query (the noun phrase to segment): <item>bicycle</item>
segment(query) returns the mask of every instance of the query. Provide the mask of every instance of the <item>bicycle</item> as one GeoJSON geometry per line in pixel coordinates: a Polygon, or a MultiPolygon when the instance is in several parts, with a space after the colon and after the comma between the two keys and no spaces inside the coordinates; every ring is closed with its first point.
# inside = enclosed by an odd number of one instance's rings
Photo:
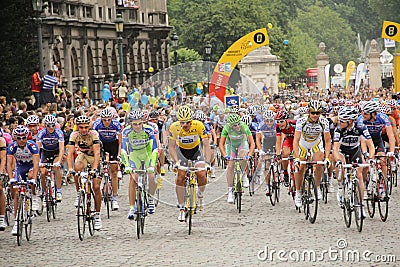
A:
{"type": "Polygon", "coordinates": [[[148,204],[147,171],[145,167],[145,161],[141,159],[141,166],[139,170],[132,171],[138,174],[136,185],[136,204],[135,202],[136,208],[136,218],[135,216],[136,226],[137,238],[140,239],[140,234],[144,234],[144,229],[145,219],[148,213],[148,204]]]}
{"type": "MultiPolygon", "coordinates": [[[[318,208],[318,204],[317,189],[313,173],[313,169],[314,165],[325,165],[327,161],[300,161],[299,164],[302,165],[306,165],[306,170],[303,178],[303,182],[301,190],[302,194],[302,205],[306,220],[308,219],[312,224],[315,223],[317,215],[318,208]]],[[[299,207],[299,213],[302,211],[299,207]]],[[[298,167],[297,169],[296,171],[298,171],[298,167]]]]}
{"type": "MultiPolygon", "coordinates": [[[[363,207],[361,190],[358,177],[357,179],[357,168],[362,167],[368,167],[371,165],[367,164],[352,163],[350,164],[341,164],[344,170],[343,193],[343,203],[341,203],[341,207],[343,210],[343,214],[346,227],[350,228],[351,224],[351,215],[353,211],[355,215],[354,217],[357,227],[358,231],[361,232],[362,230],[364,217],[363,212],[363,207]]],[[[338,178],[342,176],[342,168],[339,168],[338,178]]]]}
{"type": "Polygon", "coordinates": [[[248,160],[249,158],[240,157],[236,157],[229,160],[235,161],[234,162],[234,203],[236,203],[236,207],[239,213],[241,213],[242,197],[244,191],[243,182],[243,173],[241,168],[240,163],[243,160],[248,160]]]}
{"type": "Polygon", "coordinates": [[[31,238],[32,228],[33,217],[32,202],[32,194],[31,185],[35,185],[36,183],[23,181],[20,181],[13,184],[13,188],[18,188],[18,205],[16,217],[17,229],[17,240],[18,246],[21,246],[23,237],[22,234],[23,228],[25,228],[25,237],[28,242],[31,238]]]}
{"type": "Polygon", "coordinates": [[[272,206],[275,206],[276,202],[279,202],[280,192],[280,178],[278,174],[279,174],[279,166],[278,168],[279,163],[277,157],[274,152],[268,151],[267,150],[266,156],[268,156],[268,157],[265,161],[265,166],[268,167],[267,175],[269,176],[269,181],[268,185],[270,192],[269,196],[270,202],[272,206]]]}
{"type": "Polygon", "coordinates": [[[325,204],[327,204],[329,188],[330,185],[328,177],[328,168],[326,167],[324,167],[324,171],[321,178],[320,188],[322,193],[322,199],[325,204]]]}
{"type": "Polygon", "coordinates": [[[35,186],[36,196],[38,196],[40,199],[40,203],[39,208],[36,212],[37,215],[40,216],[43,214],[44,208],[43,202],[44,196],[43,185],[41,180],[40,171],[36,180],[36,188],[35,186]]]}
{"type": "Polygon", "coordinates": [[[377,162],[371,167],[367,183],[368,192],[367,205],[367,209],[370,217],[373,218],[375,213],[375,203],[377,202],[381,220],[384,222],[387,220],[388,214],[388,205],[390,198],[388,194],[388,179],[384,178],[381,164],[380,158],[384,158],[388,156],[379,155],[375,155],[377,162]]]}
{"type": "MultiPolygon", "coordinates": [[[[190,235],[192,231],[192,216],[196,213],[198,205],[197,192],[198,185],[197,182],[197,177],[195,172],[205,170],[205,168],[197,168],[193,166],[193,162],[189,160],[188,163],[188,167],[179,166],[179,169],[186,171],[185,176],[184,182],[185,192],[184,198],[185,208],[185,222],[188,223],[188,234],[190,235]]],[[[200,211],[203,207],[199,207],[200,211]]]]}
{"type": "Polygon", "coordinates": [[[90,235],[93,236],[94,234],[94,218],[95,210],[94,197],[94,193],[92,189],[92,181],[93,177],[89,174],[90,172],[90,167],[88,166],[85,171],[82,171],[78,174],[80,179],[80,186],[78,203],[76,217],[77,215],[78,236],[82,242],[85,234],[86,223],[87,223],[90,235]]]}
{"type": "Polygon", "coordinates": [[[296,190],[295,183],[294,175],[295,171],[295,167],[293,163],[294,161],[294,156],[290,154],[288,158],[282,158],[281,161],[287,160],[288,162],[289,160],[287,170],[289,177],[289,186],[287,187],[288,189],[288,195],[291,195],[293,200],[294,200],[296,190]]]}
{"type": "Polygon", "coordinates": [[[107,159],[109,154],[108,152],[104,152],[106,153],[102,153],[101,166],[103,180],[102,178],[102,199],[106,207],[107,213],[107,217],[109,220],[110,216],[110,207],[112,211],[113,209],[112,196],[112,183],[111,178],[109,173],[110,167],[109,163],[107,159]]]}
{"type": "Polygon", "coordinates": [[[256,174],[256,173],[258,162],[259,155],[256,150],[255,152],[255,156],[251,158],[248,162],[249,162],[248,170],[249,186],[249,195],[252,196],[254,195],[255,191],[255,185],[257,181],[257,176],[259,180],[260,179],[256,174]]]}
{"type": "Polygon", "coordinates": [[[7,174],[1,174],[0,177],[1,181],[3,184],[3,189],[5,197],[5,212],[4,219],[7,226],[10,226],[11,215],[14,213],[13,210],[13,204],[14,206],[13,200],[11,194],[10,186],[8,176],[7,174]]]}
{"type": "Polygon", "coordinates": [[[54,178],[53,166],[54,166],[51,159],[47,159],[49,163],[41,163],[41,165],[47,169],[46,182],[46,190],[43,194],[43,198],[45,202],[46,208],[46,218],[49,223],[52,216],[54,220],[56,218],[57,203],[56,198],[56,188],[54,178]]]}

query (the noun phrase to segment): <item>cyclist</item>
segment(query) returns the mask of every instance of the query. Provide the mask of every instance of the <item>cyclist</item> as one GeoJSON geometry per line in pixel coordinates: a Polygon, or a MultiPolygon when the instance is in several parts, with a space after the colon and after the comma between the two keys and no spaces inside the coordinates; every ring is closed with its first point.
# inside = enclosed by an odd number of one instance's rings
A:
{"type": "Polygon", "coordinates": [[[138,110],[133,110],[128,114],[128,118],[130,121],[130,125],[123,130],[122,135],[122,148],[121,152],[123,164],[126,166],[125,171],[130,174],[130,179],[128,192],[130,209],[128,215],[128,219],[133,220],[137,210],[135,205],[136,197],[136,188],[138,175],[132,171],[140,168],[142,159],[144,161],[148,174],[150,196],[148,200],[149,213],[153,214],[155,210],[155,206],[153,197],[156,190],[155,176],[154,173],[158,155],[157,144],[153,129],[149,126],[143,124],[143,113],[138,110]]]}
{"type": "Polygon", "coordinates": [[[220,109],[218,109],[216,113],[217,113],[217,116],[215,116],[214,121],[214,130],[216,134],[217,139],[217,143],[219,143],[221,133],[223,128],[226,124],[226,116],[224,110],[220,109]]]}
{"type": "MultiPolygon", "coordinates": [[[[262,174],[261,168],[262,166],[262,162],[266,159],[265,154],[273,149],[276,143],[276,139],[277,133],[276,134],[275,113],[271,110],[266,110],[263,115],[265,120],[262,122],[261,127],[257,130],[256,141],[256,145],[259,152],[260,156],[263,160],[259,161],[257,168],[258,175],[262,174]]],[[[269,178],[269,173],[266,173],[265,178],[266,184],[266,188],[265,193],[268,197],[270,194],[269,182],[270,176],[269,178]]],[[[267,169],[270,166],[266,166],[267,169]]]]}
{"type": "Polygon", "coordinates": [[[121,148],[122,134],[122,128],[121,123],[117,120],[112,118],[115,116],[110,108],[106,108],[100,111],[100,118],[96,120],[93,124],[92,128],[98,132],[99,138],[102,143],[102,148],[104,153],[109,153],[109,158],[112,188],[112,204],[113,210],[119,210],[119,205],[117,200],[118,192],[118,159],[120,155],[121,148]]]}
{"type": "MultiPolygon", "coordinates": [[[[370,134],[375,147],[375,155],[385,155],[385,149],[381,134],[382,134],[382,129],[385,128],[389,143],[389,150],[386,155],[391,158],[394,154],[395,144],[395,140],[392,127],[388,116],[380,112],[379,111],[379,103],[376,101],[367,101],[361,106],[362,114],[358,118],[358,122],[366,125],[370,134]]],[[[381,163],[383,174],[386,180],[387,174],[387,170],[386,161],[382,159],[381,163]]],[[[364,170],[364,176],[366,176],[366,170],[364,170]]]]}
{"type": "MultiPolygon", "coordinates": [[[[276,123],[276,142],[275,146],[276,150],[276,155],[280,155],[283,158],[288,158],[290,154],[293,150],[293,140],[295,131],[296,121],[294,120],[289,120],[289,113],[285,110],[281,110],[277,112],[275,117],[276,123]]],[[[284,184],[286,187],[289,186],[289,175],[287,171],[288,167],[288,160],[282,160],[281,163],[284,179],[284,184]]]]}
{"type": "MultiPolygon", "coordinates": [[[[19,125],[13,131],[14,142],[7,147],[7,171],[10,178],[9,183],[13,184],[19,181],[20,178],[30,183],[32,190],[33,197],[32,198],[32,210],[39,210],[39,197],[36,196],[35,187],[35,182],[38,175],[39,167],[39,150],[37,144],[31,140],[27,140],[29,130],[25,126],[19,125]],[[13,172],[14,159],[16,161],[15,172],[13,172]]],[[[11,191],[14,201],[14,215],[17,215],[18,199],[19,197],[17,192],[18,188],[12,188],[11,191]]],[[[18,225],[17,221],[15,221],[12,231],[12,235],[17,235],[18,225]]]]}
{"type": "Polygon", "coordinates": [[[152,110],[149,114],[149,123],[154,123],[157,125],[157,129],[155,129],[155,134],[156,132],[158,133],[159,151],[160,169],[160,173],[161,175],[165,175],[165,170],[164,166],[165,162],[165,149],[164,140],[162,132],[162,130],[164,126],[164,122],[160,117],[160,113],[156,110],[152,110]]]}
{"type": "MultiPolygon", "coordinates": [[[[6,172],[5,165],[6,167],[7,149],[6,141],[3,137],[3,133],[1,129],[0,134],[0,175],[2,175],[6,173],[6,172]]],[[[7,226],[7,225],[4,218],[5,214],[5,208],[6,202],[5,195],[3,189],[3,181],[0,181],[0,231],[4,231],[7,226]]]]}
{"type": "MultiPolygon", "coordinates": [[[[221,134],[221,139],[219,143],[219,148],[221,151],[222,156],[229,160],[233,158],[238,157],[244,158],[241,162],[241,169],[243,172],[243,178],[242,180],[244,188],[249,186],[249,180],[245,172],[247,164],[245,159],[252,155],[255,148],[255,144],[251,133],[249,127],[245,123],[241,122],[240,115],[233,113],[228,116],[227,124],[224,127],[221,134]]],[[[229,161],[227,169],[228,197],[228,203],[234,203],[233,192],[233,182],[234,166],[233,161],[229,161]]]]}
{"type": "MultiPolygon", "coordinates": [[[[298,166],[300,160],[306,160],[309,150],[312,154],[312,161],[322,161],[324,157],[324,147],[326,151],[331,151],[331,139],[329,129],[329,123],[325,118],[321,118],[320,115],[322,111],[322,104],[317,100],[311,100],[308,104],[308,108],[309,112],[308,116],[298,119],[296,123],[293,144],[294,158],[295,156],[294,164],[298,167],[299,171],[295,173],[295,183],[296,189],[295,200],[295,204],[298,208],[302,206],[302,196],[301,191],[305,169],[305,165],[298,166]],[[325,145],[322,145],[324,141],[325,145]]],[[[322,193],[320,187],[320,183],[323,169],[323,165],[316,165],[314,174],[317,190],[317,198],[322,200],[322,193]]],[[[328,155],[324,158],[329,162],[328,155]]]]}
{"type": "MultiPolygon", "coordinates": [[[[170,127],[169,151],[172,159],[175,163],[174,169],[178,169],[178,174],[176,182],[176,193],[178,202],[179,212],[178,221],[183,222],[185,218],[184,207],[184,189],[185,171],[178,168],[181,165],[187,167],[189,160],[193,162],[195,167],[201,168],[205,168],[205,161],[210,163],[211,154],[210,143],[208,135],[206,133],[204,124],[197,120],[193,120],[193,111],[187,106],[181,106],[178,110],[178,121],[173,123],[170,127]],[[205,153],[205,159],[203,155],[201,145],[203,145],[205,153]]],[[[205,187],[207,183],[206,172],[204,169],[196,172],[199,187],[197,193],[198,200],[201,208],[204,204],[204,195],[205,187]]]]}
{"type": "MultiPolygon", "coordinates": [[[[370,152],[369,156],[373,159],[375,150],[371,137],[366,126],[357,120],[359,114],[355,108],[350,106],[351,107],[345,107],[339,110],[338,116],[339,124],[334,133],[333,146],[333,156],[337,167],[341,166],[343,162],[346,162],[345,157],[348,157],[350,163],[363,163],[363,155],[361,143],[361,135],[365,140],[370,152]]],[[[343,195],[343,177],[337,177],[338,183],[338,191],[337,195],[339,203],[342,207],[343,195]]],[[[359,167],[357,170],[357,176],[359,180],[360,188],[363,200],[364,192],[364,184],[362,172],[363,168],[359,167]]]]}
{"type": "Polygon", "coordinates": [[[68,152],[67,159],[69,175],[74,175],[74,178],[77,195],[75,202],[75,206],[78,206],[80,185],[78,180],[78,176],[73,174],[81,171],[88,166],[88,162],[91,166],[90,174],[93,179],[93,187],[96,213],[95,214],[94,229],[99,231],[102,227],[102,223],[100,214],[102,197],[100,187],[101,181],[101,177],[98,177],[98,170],[100,159],[100,147],[101,143],[99,139],[99,135],[97,131],[90,129],[90,121],[89,117],[85,115],[77,116],[75,122],[79,131],[72,132],[67,147],[68,152]],[[74,163],[74,158],[75,146],[78,146],[79,151],[74,163]]]}
{"type": "Polygon", "coordinates": [[[62,180],[61,168],[64,151],[64,135],[62,131],[56,127],[56,118],[51,115],[46,115],[43,120],[45,128],[39,131],[37,138],[37,143],[38,147],[41,152],[40,164],[40,168],[42,184],[44,192],[46,192],[46,184],[45,177],[47,169],[41,166],[42,163],[53,163],[57,191],[56,196],[56,200],[61,203],[62,197],[62,190],[61,186],[62,180]]]}
{"type": "Polygon", "coordinates": [[[31,115],[27,117],[26,123],[29,130],[28,139],[33,141],[36,142],[38,133],[38,132],[43,128],[39,127],[40,119],[37,115],[31,115]]]}

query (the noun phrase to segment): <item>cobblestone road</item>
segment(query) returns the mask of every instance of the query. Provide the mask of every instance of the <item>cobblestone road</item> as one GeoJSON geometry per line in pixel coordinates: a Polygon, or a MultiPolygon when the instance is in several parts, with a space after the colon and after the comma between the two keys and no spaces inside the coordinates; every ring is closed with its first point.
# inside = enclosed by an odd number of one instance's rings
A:
{"type": "Polygon", "coordinates": [[[389,217],[385,224],[377,217],[366,219],[362,233],[357,232],[353,222],[351,228],[346,228],[342,215],[342,210],[338,207],[335,194],[330,194],[328,204],[320,204],[316,223],[312,225],[304,219],[303,213],[299,214],[295,209],[292,201],[286,193],[286,188],[281,193],[281,201],[273,208],[260,188],[252,198],[247,192],[243,200],[243,211],[239,215],[234,205],[226,203],[226,183],[224,174],[220,169],[219,176],[208,185],[206,192],[206,205],[204,211],[194,216],[193,234],[189,236],[187,224],[177,222],[176,199],[172,173],[166,176],[161,193],[161,203],[154,214],[147,217],[144,235],[138,241],[134,222],[125,219],[128,212],[127,188],[128,180],[126,176],[121,185],[119,200],[121,210],[112,212],[111,218],[107,219],[103,208],[103,229],[91,237],[86,234],[85,239],[80,241],[77,234],[74,200],[74,186],[64,187],[64,199],[57,212],[58,218],[48,223],[45,216],[35,218],[31,242],[18,247],[15,238],[11,234],[11,226],[0,234],[0,266],[86,266],[90,265],[113,266],[268,266],[400,266],[400,244],[399,237],[400,227],[399,188],[394,189],[390,204],[389,217]],[[387,263],[376,261],[380,255],[387,263]],[[317,261],[312,261],[314,251],[317,261]],[[280,250],[281,259],[277,259],[280,250]]]}

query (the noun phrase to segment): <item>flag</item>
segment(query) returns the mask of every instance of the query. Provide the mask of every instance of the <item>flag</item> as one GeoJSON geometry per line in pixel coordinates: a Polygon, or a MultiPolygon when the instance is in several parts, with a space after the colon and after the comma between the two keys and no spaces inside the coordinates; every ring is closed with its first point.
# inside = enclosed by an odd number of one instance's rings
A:
{"type": "Polygon", "coordinates": [[[349,61],[347,64],[345,78],[345,88],[348,89],[348,86],[351,74],[354,72],[355,68],[355,62],[353,61],[349,61]]]}

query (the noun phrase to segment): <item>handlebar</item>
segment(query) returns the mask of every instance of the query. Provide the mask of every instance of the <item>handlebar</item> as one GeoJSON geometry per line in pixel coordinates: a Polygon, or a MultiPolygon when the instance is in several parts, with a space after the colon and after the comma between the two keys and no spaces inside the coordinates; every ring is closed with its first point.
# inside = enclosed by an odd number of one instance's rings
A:
{"type": "Polygon", "coordinates": [[[300,165],[324,165],[328,162],[326,161],[299,161],[300,165]]]}
{"type": "Polygon", "coordinates": [[[343,164],[342,166],[345,168],[361,167],[368,167],[371,165],[367,163],[359,164],[361,163],[353,163],[351,164],[343,164]]]}

